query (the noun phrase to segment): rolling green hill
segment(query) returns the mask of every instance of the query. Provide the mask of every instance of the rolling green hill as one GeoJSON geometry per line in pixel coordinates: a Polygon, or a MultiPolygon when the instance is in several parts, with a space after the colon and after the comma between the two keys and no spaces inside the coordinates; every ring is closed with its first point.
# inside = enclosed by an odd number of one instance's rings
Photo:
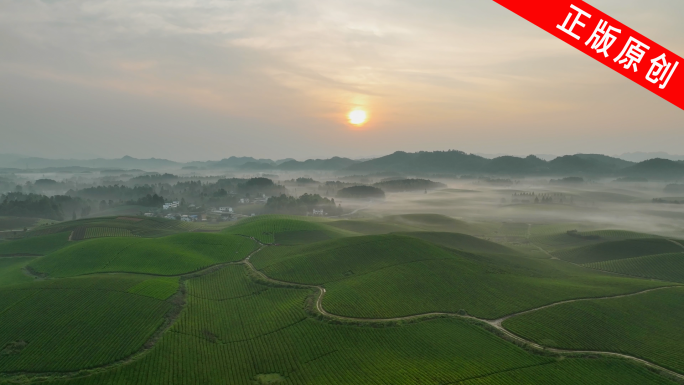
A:
{"type": "Polygon", "coordinates": [[[676,383],[662,377],[654,377],[653,373],[645,368],[636,366],[620,360],[570,359],[566,359],[550,363],[498,373],[460,382],[463,385],[508,385],[531,384],[550,384],[557,385],[596,384],[615,385],[660,383],[673,385],[676,383]]]}
{"type": "Polygon", "coordinates": [[[532,354],[466,321],[452,318],[437,319],[411,324],[377,327],[323,322],[309,317],[301,307],[311,291],[263,286],[249,280],[244,267],[235,265],[188,281],[188,306],[176,323],[161,339],[150,352],[139,359],[101,372],[83,373],[81,378],[51,382],[57,384],[79,385],[88,384],[210,384],[220,383],[240,385],[271,384],[450,384],[468,380],[490,378],[531,380],[540,379],[540,372],[558,378],[577,378],[582,374],[595,384],[648,385],[670,383],[655,374],[633,365],[609,360],[573,360],[558,361],[553,357],[532,354]]]}
{"type": "Polygon", "coordinates": [[[399,234],[421,239],[434,244],[464,251],[471,253],[482,254],[499,254],[522,255],[520,252],[500,244],[492,242],[464,234],[443,232],[412,232],[410,233],[401,233],[399,234]]]}
{"type": "Polygon", "coordinates": [[[339,220],[326,223],[326,225],[352,232],[365,235],[385,234],[395,232],[417,231],[421,229],[410,226],[393,223],[384,223],[380,221],[366,220],[339,220]]]}
{"type": "Polygon", "coordinates": [[[613,299],[582,301],[558,305],[511,318],[503,322],[504,327],[519,335],[547,346],[570,349],[608,351],[628,354],[642,358],[684,374],[684,323],[684,288],[678,287],[658,290],[637,295],[613,299]]]}
{"type": "Polygon", "coordinates": [[[663,238],[657,235],[621,230],[589,230],[587,224],[570,224],[536,225],[532,225],[530,230],[530,240],[536,244],[551,252],[566,249],[612,241],[648,238],[663,238]],[[578,230],[573,236],[567,233],[573,230],[578,230]]]}
{"type": "Polygon", "coordinates": [[[252,237],[263,243],[271,244],[275,243],[282,244],[294,244],[309,243],[346,236],[357,235],[347,231],[326,225],[324,220],[320,219],[280,215],[263,215],[240,220],[239,222],[225,230],[226,233],[250,237],[252,237]]]}
{"type": "Polygon", "coordinates": [[[30,282],[34,279],[23,272],[24,267],[34,259],[34,257],[0,257],[0,287],[8,286],[21,283],[30,282]]]}
{"type": "Polygon", "coordinates": [[[0,242],[0,256],[21,255],[43,255],[53,252],[69,245],[69,232],[60,232],[62,233],[57,233],[16,240],[6,241],[0,242]]]}
{"type": "Polygon", "coordinates": [[[595,269],[613,272],[621,274],[636,276],[652,279],[656,279],[674,282],[684,283],[684,249],[679,253],[659,254],[640,257],[598,262],[585,264],[584,266],[595,269]]]}
{"type": "Polygon", "coordinates": [[[481,234],[486,232],[481,227],[475,224],[470,224],[466,222],[446,216],[438,214],[406,214],[402,215],[389,216],[382,218],[381,223],[393,224],[403,226],[407,226],[426,231],[454,232],[473,235],[481,234]]]}
{"type": "Polygon", "coordinates": [[[40,219],[33,218],[15,217],[10,217],[0,216],[0,231],[17,230],[22,230],[25,228],[29,228],[33,226],[38,223],[40,219]]]}
{"type": "Polygon", "coordinates": [[[128,289],[145,280],[143,276],[100,276],[96,277],[43,281],[0,289],[0,351],[0,372],[26,371],[31,372],[73,371],[110,363],[126,357],[139,350],[156,329],[163,323],[165,313],[172,307],[169,303],[146,296],[126,293],[128,289]]]}
{"type": "Polygon", "coordinates": [[[257,243],[248,238],[226,234],[188,233],[155,239],[131,238],[104,238],[82,241],[37,260],[28,265],[35,271],[57,277],[64,277],[103,272],[131,272],[166,275],[177,275],[201,269],[215,264],[241,260],[258,247],[257,243]]]}
{"type": "Polygon", "coordinates": [[[324,286],[328,290],[322,303],[330,313],[363,318],[386,318],[432,312],[456,312],[462,309],[478,317],[493,318],[558,301],[577,298],[619,294],[663,285],[663,283],[611,276],[551,260],[541,260],[523,257],[489,255],[485,256],[446,249],[415,238],[390,234],[339,239],[305,246],[291,247],[270,247],[262,250],[251,258],[252,263],[267,276],[284,281],[324,286]]]}
{"type": "Polygon", "coordinates": [[[644,239],[631,239],[619,241],[606,242],[562,251],[553,254],[563,260],[578,264],[582,264],[638,257],[650,255],[681,252],[683,248],[663,238],[648,238],[644,239]]]}
{"type": "Polygon", "coordinates": [[[158,218],[138,217],[130,216],[120,217],[101,217],[89,219],[81,219],[72,221],[68,221],[46,226],[38,226],[25,234],[26,237],[31,237],[62,232],[74,232],[72,239],[79,240],[84,238],[89,229],[94,228],[101,228],[110,229],[110,231],[121,230],[125,230],[129,231],[131,235],[142,237],[161,237],[194,230],[204,226],[201,224],[158,218]]]}

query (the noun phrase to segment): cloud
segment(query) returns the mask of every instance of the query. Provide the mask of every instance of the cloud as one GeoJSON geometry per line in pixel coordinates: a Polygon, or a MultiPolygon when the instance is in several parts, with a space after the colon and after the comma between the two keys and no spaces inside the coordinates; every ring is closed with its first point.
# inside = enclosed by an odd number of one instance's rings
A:
{"type": "MultiPolygon", "coordinates": [[[[8,99],[10,90],[21,86],[27,101],[47,88],[93,96],[87,103],[122,111],[123,105],[105,105],[109,95],[125,95],[151,107],[142,120],[120,129],[125,132],[143,129],[161,131],[154,123],[157,106],[164,105],[183,121],[203,110],[212,121],[201,132],[235,142],[253,143],[252,131],[275,132],[282,138],[277,156],[292,156],[291,152],[303,152],[317,157],[332,153],[356,155],[389,151],[394,147],[419,149],[447,142],[450,149],[467,135],[464,150],[496,152],[507,146],[490,142],[492,133],[532,152],[563,152],[563,148],[549,139],[540,140],[538,134],[556,125],[560,137],[570,137],[566,127],[575,127],[575,133],[592,133],[599,142],[609,145],[618,129],[635,130],[646,118],[643,111],[665,131],[681,123],[681,112],[636,87],[626,86],[624,80],[494,3],[465,0],[390,1],[386,0],[282,0],[167,0],[163,1],[101,0],[0,0],[0,73],[8,86],[0,89],[0,95],[8,99]],[[371,110],[370,129],[360,133],[347,130],[343,118],[353,106],[371,110]],[[382,140],[390,132],[401,132],[405,136],[382,140]],[[213,131],[225,121],[242,122],[213,131]],[[359,145],[359,134],[368,140],[359,145]],[[597,132],[599,126],[611,135],[597,132]]],[[[684,45],[681,19],[684,9],[679,1],[596,0],[592,4],[680,48],[684,45]]],[[[49,101],[34,97],[36,116],[28,121],[8,110],[0,111],[14,116],[0,124],[28,149],[31,139],[20,134],[27,124],[47,135],[57,135],[50,109],[49,101]]],[[[98,115],[78,105],[63,105],[74,114],[85,114],[90,122],[98,122],[98,115]]],[[[235,144],[236,149],[264,157],[263,147],[251,149],[235,144]]],[[[181,135],[186,126],[168,123],[163,129],[181,135]]],[[[166,151],[183,147],[183,141],[167,138],[166,151]]],[[[637,141],[624,143],[619,151],[640,149],[637,141]]],[[[219,156],[222,150],[212,149],[212,156],[219,156]]],[[[12,147],[0,144],[0,152],[12,147]]],[[[159,156],[174,157],[160,150],[159,156]]],[[[91,130],[88,126],[69,130],[91,130]]]]}

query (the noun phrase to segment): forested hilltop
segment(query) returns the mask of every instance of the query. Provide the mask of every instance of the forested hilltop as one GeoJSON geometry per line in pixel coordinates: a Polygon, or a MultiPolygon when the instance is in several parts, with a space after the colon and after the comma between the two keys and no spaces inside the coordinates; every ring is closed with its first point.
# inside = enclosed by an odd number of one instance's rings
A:
{"type": "MultiPolygon", "coordinates": [[[[455,150],[447,151],[422,151],[413,153],[398,151],[388,155],[368,160],[356,160],[340,157],[299,161],[290,158],[281,160],[259,159],[251,157],[232,157],[216,161],[180,163],[159,159],[139,159],[128,157],[117,159],[97,159],[89,161],[73,160],[52,160],[40,158],[21,159],[0,164],[0,171],[11,172],[20,172],[24,167],[45,172],[70,171],[113,168],[129,169],[148,169],[163,170],[167,169],[204,170],[277,171],[283,172],[308,170],[327,171],[346,173],[363,173],[396,172],[406,174],[462,174],[532,176],[575,174],[591,176],[644,177],[661,180],[684,178],[684,161],[658,158],[650,159],[638,163],[614,157],[598,154],[580,154],[560,156],[548,161],[531,154],[526,157],[502,156],[491,159],[477,155],[455,150]]],[[[160,182],[166,176],[162,174],[156,178],[160,182]]]]}

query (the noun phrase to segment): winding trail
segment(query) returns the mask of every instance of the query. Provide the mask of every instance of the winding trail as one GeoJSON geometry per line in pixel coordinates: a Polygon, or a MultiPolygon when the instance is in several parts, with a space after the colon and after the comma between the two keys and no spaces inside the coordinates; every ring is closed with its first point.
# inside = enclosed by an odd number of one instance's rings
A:
{"type": "Polygon", "coordinates": [[[633,361],[667,374],[684,381],[684,374],[667,369],[647,360],[625,354],[606,351],[576,350],[551,348],[526,339],[504,328],[502,324],[507,319],[520,315],[563,304],[575,302],[613,299],[639,295],[658,290],[670,289],[684,286],[680,285],[667,286],[643,290],[638,292],[611,296],[575,299],[562,301],[510,314],[493,320],[447,312],[433,312],[393,318],[360,318],[331,314],[324,309],[322,303],[326,290],[323,286],[302,284],[294,282],[282,281],[269,277],[254,267],[249,259],[266,246],[257,239],[250,237],[264,246],[247,257],[242,262],[261,278],[276,284],[315,289],[319,292],[315,305],[317,312],[326,317],[344,321],[377,323],[378,322],[409,321],[413,320],[426,319],[443,316],[455,317],[474,320],[489,325],[507,337],[537,350],[562,354],[589,354],[621,358],[633,361]]]}
{"type": "MultiPolygon", "coordinates": [[[[316,311],[324,317],[344,321],[376,323],[381,322],[406,321],[430,319],[437,317],[452,317],[472,320],[491,327],[506,338],[540,351],[566,355],[587,354],[626,359],[646,366],[684,382],[684,375],[665,368],[646,360],[625,354],[603,351],[576,350],[549,348],[517,335],[506,329],[502,325],[505,320],[516,316],[567,303],[583,301],[611,299],[638,295],[657,290],[663,290],[684,286],[680,285],[667,286],[649,289],[633,293],[610,296],[566,300],[510,314],[493,320],[480,318],[469,315],[446,312],[433,312],[393,318],[358,318],[332,314],[325,310],[322,303],[326,290],[323,286],[315,285],[310,285],[273,279],[254,267],[250,259],[260,251],[267,247],[278,247],[264,243],[253,237],[245,236],[258,243],[260,247],[252,251],[242,260],[222,263],[214,265],[192,272],[174,275],[181,277],[181,281],[209,274],[229,265],[245,264],[255,275],[266,281],[281,285],[317,290],[318,294],[315,304],[316,311]]],[[[110,369],[138,360],[153,348],[161,337],[171,328],[186,305],[185,300],[186,293],[182,290],[182,281],[175,296],[179,297],[180,303],[174,304],[175,310],[174,314],[167,318],[138,351],[129,356],[102,366],[88,369],[87,371],[98,371],[110,369]]],[[[16,372],[12,375],[36,375],[40,376],[50,374],[65,378],[82,372],[16,372]]],[[[95,274],[137,274],[151,276],[159,276],[155,274],[129,272],[107,272],[95,274]]],[[[4,377],[0,372],[0,379],[11,379],[12,376],[4,377]]],[[[539,249],[548,254],[544,249],[539,249]]]]}
{"type": "Polygon", "coordinates": [[[671,239],[666,239],[669,241],[679,246],[684,249],[684,245],[683,245],[679,242],[675,240],[671,239]]]}

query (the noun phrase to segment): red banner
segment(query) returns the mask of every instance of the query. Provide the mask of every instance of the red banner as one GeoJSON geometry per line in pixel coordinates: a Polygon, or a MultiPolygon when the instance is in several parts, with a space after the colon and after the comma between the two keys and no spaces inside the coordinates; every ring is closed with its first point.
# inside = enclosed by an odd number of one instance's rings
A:
{"type": "Polygon", "coordinates": [[[501,5],[602,63],[679,107],[684,109],[684,60],[678,56],[616,20],[581,0],[493,0],[501,5]]]}

